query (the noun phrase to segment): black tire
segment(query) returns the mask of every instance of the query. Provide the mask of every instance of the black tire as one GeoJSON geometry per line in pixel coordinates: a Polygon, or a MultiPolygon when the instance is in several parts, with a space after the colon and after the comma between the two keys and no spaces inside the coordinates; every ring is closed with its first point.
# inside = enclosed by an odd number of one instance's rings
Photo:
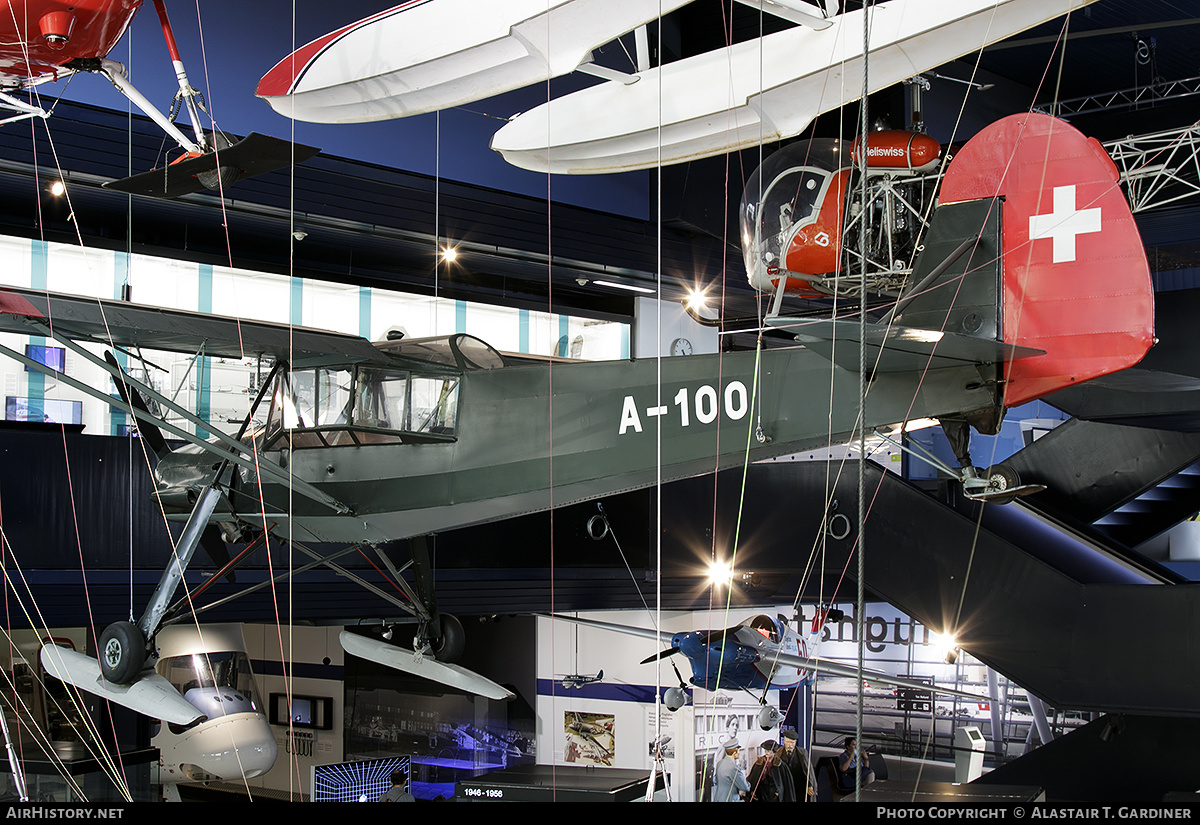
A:
{"type": "MultiPolygon", "coordinates": [[[[1008,465],[998,464],[989,468],[987,472],[988,486],[989,491],[998,492],[1017,489],[1021,484],[1018,473],[1008,465]]],[[[991,501],[997,504],[1006,504],[1014,501],[1017,495],[997,497],[991,501]]]]}
{"type": "Polygon", "coordinates": [[[117,622],[107,626],[100,639],[100,666],[103,677],[109,682],[125,685],[132,684],[143,668],[146,656],[145,640],[137,626],[129,622],[117,622]]]}
{"type": "Polygon", "coordinates": [[[465,648],[465,631],[460,621],[454,616],[450,614],[440,614],[441,635],[435,642],[434,651],[438,662],[449,663],[456,662],[461,656],[465,648]]]}

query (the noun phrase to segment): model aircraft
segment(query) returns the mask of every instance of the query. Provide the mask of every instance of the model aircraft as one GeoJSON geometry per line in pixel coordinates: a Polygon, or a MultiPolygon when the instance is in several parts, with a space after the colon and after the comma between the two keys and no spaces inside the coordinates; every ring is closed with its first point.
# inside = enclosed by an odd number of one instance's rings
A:
{"type": "MultiPolygon", "coordinates": [[[[708,690],[743,690],[760,693],[769,689],[791,688],[814,682],[818,675],[858,678],[861,672],[856,668],[820,659],[817,655],[817,644],[830,611],[818,608],[806,636],[799,635],[784,616],[771,617],[763,614],[750,617],[729,629],[688,631],[669,636],[656,630],[555,614],[551,618],[668,644],[664,650],[643,660],[646,664],[681,653],[690,663],[692,670],[691,684],[708,690]]],[[[871,682],[897,687],[937,692],[978,701],[987,701],[986,697],[947,688],[932,687],[927,683],[864,669],[860,675],[871,682]]],[[[664,702],[674,710],[683,705],[679,700],[665,697],[664,702]]],[[[767,714],[761,718],[764,723],[775,715],[767,714]]]]}
{"type": "Polygon", "coordinates": [[[581,674],[556,675],[555,680],[559,682],[563,688],[568,689],[574,688],[581,689],[584,685],[593,684],[602,681],[604,674],[602,669],[592,676],[581,674]]]}
{"type": "MultiPolygon", "coordinates": [[[[375,591],[418,621],[413,651],[361,636],[353,652],[497,697],[508,692],[480,676],[446,666],[462,645],[462,626],[437,610],[426,534],[583,501],[766,458],[849,437],[859,419],[859,320],[772,317],[771,323],[794,334],[803,346],[656,360],[555,364],[501,353],[467,334],[372,343],[355,336],[15,288],[0,289],[0,331],[47,336],[111,374],[124,401],[55,371],[54,378],[133,415],[157,457],[157,497],[170,517],[186,521],[177,549],[139,623],[115,622],[102,634],[99,670],[68,674],[79,685],[159,716],[163,699],[148,671],[158,630],[176,615],[172,595],[197,547],[216,532],[241,541],[285,524],[294,548],[343,574],[334,554],[322,557],[301,543],[312,540],[374,550],[412,601],[375,591]],[[235,437],[217,432],[210,442],[151,413],[145,399],[201,429],[208,423],[83,346],[84,341],[125,349],[179,350],[238,358],[257,355],[275,362],[235,437]],[[412,586],[379,545],[410,537],[412,586]],[[827,387],[827,401],[813,404],[813,387],[827,387]],[[191,443],[170,450],[164,432],[191,443]]],[[[1006,407],[1137,363],[1152,344],[1153,297],[1145,254],[1112,165],[1100,147],[1060,120],[1032,114],[1002,120],[966,144],[949,167],[909,286],[885,320],[865,323],[869,387],[861,421],[868,429],[920,418],[937,418],[950,430],[995,432],[1006,407]]],[[[0,352],[34,370],[51,369],[5,346],[0,352]]],[[[994,493],[1011,496],[1006,475],[984,473],[1001,481],[994,493]]],[[[218,572],[221,577],[248,555],[245,551],[218,572]]],[[[959,460],[972,471],[965,437],[959,460]]]]}
{"type": "MultiPolygon", "coordinates": [[[[283,115],[320,122],[356,122],[401,117],[461,105],[578,70],[606,77],[604,83],[557,98],[514,117],[494,135],[491,147],[512,164],[539,172],[585,174],[627,171],[705,157],[798,135],[816,116],[859,98],[863,83],[863,9],[838,14],[838,2],[809,3],[804,0],[739,0],[747,5],[795,23],[796,27],[657,67],[649,67],[644,24],[687,4],[684,0],[625,0],[619,3],[582,0],[507,3],[481,9],[465,0],[405,3],[317,39],[282,60],[260,81],[257,94],[283,115]],[[590,60],[593,49],[636,29],[637,56],[632,74],[600,67],[590,60]]],[[[978,49],[1090,4],[1093,0],[891,0],[871,7],[870,92],[881,90],[978,49]]]]}
{"type": "Polygon", "coordinates": [[[85,4],[63,0],[9,0],[0,16],[0,111],[12,113],[0,122],[32,117],[48,117],[50,113],[37,102],[29,102],[13,95],[82,72],[101,74],[180,146],[185,153],[166,167],[105,184],[109,188],[139,194],[171,198],[206,189],[222,189],[242,178],[269,171],[311,158],[318,150],[254,133],[235,144],[216,128],[207,134],[201,122],[202,97],[190,84],[162,0],[153,0],[179,87],[178,97],[192,127],[190,137],[156,108],[127,79],[124,65],[106,58],[124,34],[143,0],[94,0],[85,4]]]}
{"type": "MultiPolygon", "coordinates": [[[[248,658],[239,625],[181,625],[164,628],[156,637],[160,656],[153,677],[143,681],[161,687],[166,714],[152,742],[160,751],[160,779],[164,784],[255,777],[268,772],[276,760],[277,747],[248,658]],[[184,722],[174,711],[183,707],[171,699],[178,695],[191,708],[190,719],[184,722]]],[[[75,670],[82,665],[95,677],[95,660],[56,644],[45,644],[40,659],[47,673],[72,685],[84,677],[75,670]]]]}
{"type": "MultiPolygon", "coordinates": [[[[880,91],[978,49],[1090,4],[1093,0],[964,0],[950,4],[936,0],[892,0],[871,6],[870,42],[865,61],[863,54],[863,9],[841,13],[821,27],[803,25],[639,72],[636,85],[610,81],[557,98],[515,116],[494,135],[490,146],[510,163],[533,171],[566,174],[613,173],[695,160],[799,135],[818,115],[861,98],[865,65],[869,61],[869,92],[880,91]]],[[[771,11],[775,4],[763,4],[764,11],[771,11]]]]}

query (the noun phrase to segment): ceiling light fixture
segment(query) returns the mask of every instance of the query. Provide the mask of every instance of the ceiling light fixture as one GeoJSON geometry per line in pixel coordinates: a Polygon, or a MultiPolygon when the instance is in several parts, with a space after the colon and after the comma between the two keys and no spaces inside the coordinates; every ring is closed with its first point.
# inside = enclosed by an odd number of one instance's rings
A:
{"type": "Polygon", "coordinates": [[[645,294],[654,294],[655,290],[649,288],[616,282],[600,280],[593,280],[594,285],[613,288],[645,294]]]}

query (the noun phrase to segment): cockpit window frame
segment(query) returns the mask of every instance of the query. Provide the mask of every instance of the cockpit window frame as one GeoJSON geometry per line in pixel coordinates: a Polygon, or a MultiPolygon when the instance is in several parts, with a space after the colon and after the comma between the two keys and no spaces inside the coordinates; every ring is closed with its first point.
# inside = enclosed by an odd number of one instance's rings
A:
{"type": "MultiPolygon", "coordinates": [[[[258,404],[269,403],[265,426],[253,435],[262,443],[262,451],[327,448],[355,446],[364,447],[385,444],[430,444],[455,442],[463,371],[452,368],[440,368],[423,362],[416,368],[403,363],[386,364],[325,365],[293,369],[284,363],[270,378],[275,383],[258,404]],[[284,398],[290,398],[292,407],[296,407],[296,376],[312,372],[315,377],[311,418],[320,422],[323,381],[320,374],[337,374],[344,372],[350,374],[349,386],[339,388],[346,400],[332,422],[287,427],[284,398]],[[399,426],[387,418],[359,418],[359,406],[365,403],[366,374],[391,377],[387,380],[404,383],[402,400],[392,396],[392,404],[403,411],[399,426]],[[416,407],[413,389],[423,383],[431,384],[426,389],[437,395],[430,408],[416,407]]],[[[387,382],[377,378],[369,383],[377,387],[387,382]]],[[[380,403],[386,394],[377,394],[372,403],[380,403]]]]}

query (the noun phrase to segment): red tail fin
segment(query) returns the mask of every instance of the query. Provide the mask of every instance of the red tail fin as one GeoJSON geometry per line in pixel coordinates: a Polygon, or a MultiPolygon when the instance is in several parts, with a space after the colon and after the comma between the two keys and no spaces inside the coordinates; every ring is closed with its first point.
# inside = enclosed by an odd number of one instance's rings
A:
{"type": "Polygon", "coordinates": [[[1153,291],[1141,238],[1118,182],[1118,170],[1096,140],[1088,138],[1067,123],[1045,115],[1025,114],[1004,118],[976,135],[956,156],[944,178],[939,197],[941,204],[1003,195],[1002,339],[1006,342],[1047,351],[1045,356],[1011,361],[1007,366],[1004,404],[1011,407],[1083,381],[1138,364],[1153,343],[1153,291]]]}

